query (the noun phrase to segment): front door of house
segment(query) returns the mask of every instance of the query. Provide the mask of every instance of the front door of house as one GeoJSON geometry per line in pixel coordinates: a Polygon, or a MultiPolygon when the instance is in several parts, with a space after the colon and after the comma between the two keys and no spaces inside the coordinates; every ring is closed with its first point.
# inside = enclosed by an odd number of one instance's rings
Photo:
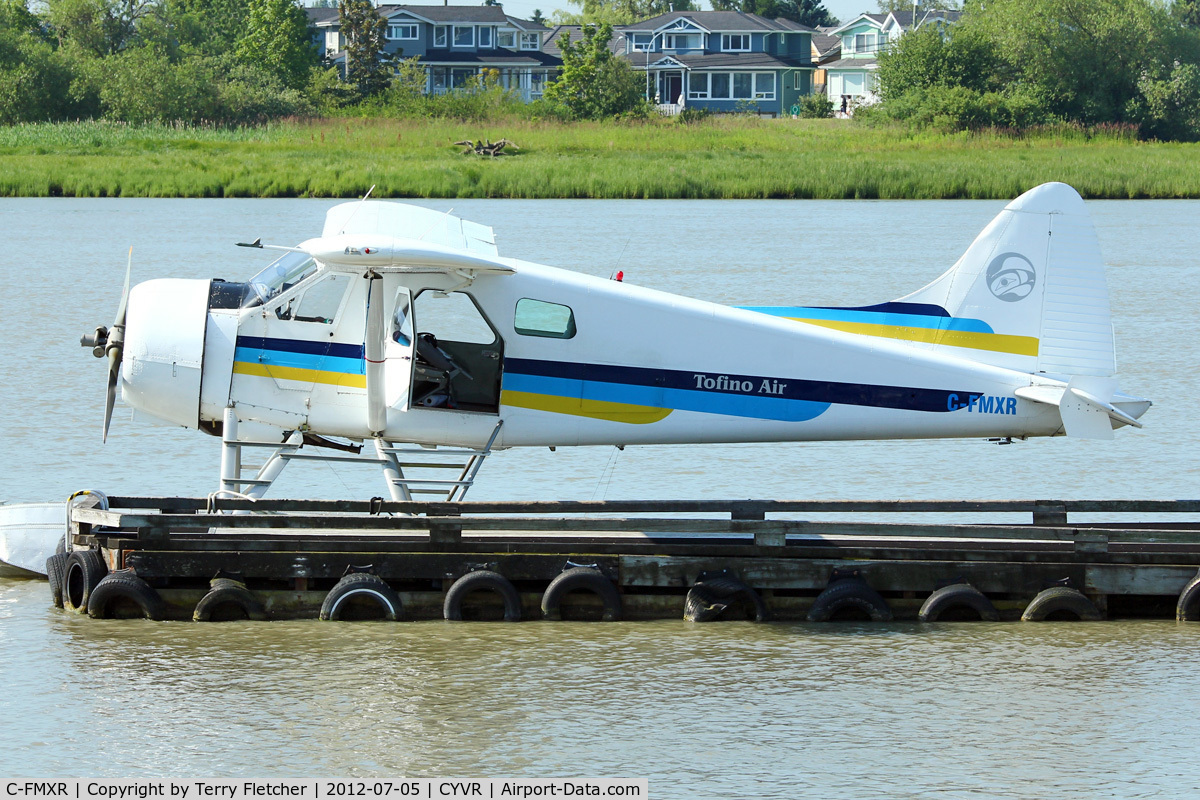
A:
{"type": "Polygon", "coordinates": [[[662,90],[660,101],[666,104],[675,104],[679,102],[683,89],[683,77],[681,72],[664,72],[662,75],[662,90]]]}

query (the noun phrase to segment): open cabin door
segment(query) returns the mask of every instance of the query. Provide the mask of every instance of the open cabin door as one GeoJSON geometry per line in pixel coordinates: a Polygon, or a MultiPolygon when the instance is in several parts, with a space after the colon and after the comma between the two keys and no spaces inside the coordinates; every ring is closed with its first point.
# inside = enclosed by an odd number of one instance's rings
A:
{"type": "Polygon", "coordinates": [[[498,413],[503,362],[504,342],[469,293],[459,291],[446,292],[426,289],[413,299],[417,330],[415,344],[412,403],[416,407],[490,413],[498,413]]]}
{"type": "Polygon", "coordinates": [[[406,411],[409,407],[414,367],[414,345],[415,339],[412,315],[412,300],[410,290],[401,286],[396,292],[387,339],[384,350],[385,362],[385,401],[388,406],[399,411],[406,411]]]}

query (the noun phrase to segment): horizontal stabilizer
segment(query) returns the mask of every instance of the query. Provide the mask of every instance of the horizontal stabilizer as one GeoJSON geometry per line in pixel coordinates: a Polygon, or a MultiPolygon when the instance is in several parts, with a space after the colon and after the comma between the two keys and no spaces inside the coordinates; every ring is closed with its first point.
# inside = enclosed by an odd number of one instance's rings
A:
{"type": "Polygon", "coordinates": [[[1059,409],[1066,435],[1078,438],[1113,439],[1113,423],[1141,428],[1142,424],[1137,419],[1113,405],[1111,401],[1116,391],[1116,381],[1112,379],[1075,377],[1066,385],[1038,385],[1016,389],[1017,397],[1036,403],[1055,406],[1059,409]]]}

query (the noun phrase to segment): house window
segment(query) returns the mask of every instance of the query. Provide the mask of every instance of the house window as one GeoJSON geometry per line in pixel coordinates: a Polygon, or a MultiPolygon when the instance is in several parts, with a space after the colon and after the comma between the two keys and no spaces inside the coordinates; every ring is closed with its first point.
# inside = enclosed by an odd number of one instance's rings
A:
{"type": "Polygon", "coordinates": [[[447,47],[447,26],[436,26],[434,30],[434,46],[437,47],[443,48],[447,47]]]}
{"type": "Polygon", "coordinates": [[[521,50],[538,50],[541,44],[539,32],[527,32],[520,35],[521,50]]]}
{"type": "Polygon", "coordinates": [[[730,73],[713,73],[711,77],[710,99],[728,99],[730,96],[730,73]]]}
{"type": "Polygon", "coordinates": [[[452,68],[451,73],[451,87],[456,89],[465,87],[476,74],[476,68],[452,68]]]}
{"type": "Polygon", "coordinates": [[[332,55],[339,53],[340,37],[340,33],[336,31],[331,31],[325,33],[325,47],[327,54],[332,55]]]}
{"type": "Polygon", "coordinates": [[[842,47],[843,53],[854,53],[854,47],[855,37],[852,35],[844,35],[842,38],[842,47]]]}
{"type": "Polygon", "coordinates": [[[478,44],[480,48],[492,48],[492,28],[488,27],[480,27],[478,30],[478,44]]]}
{"type": "Polygon", "coordinates": [[[776,77],[774,73],[754,73],[754,98],[761,100],[775,100],[775,79],[776,77]]]}
{"type": "Polygon", "coordinates": [[[748,34],[722,34],[721,45],[722,51],[729,52],[746,52],[751,50],[751,36],[748,34]]]}
{"type": "Polygon", "coordinates": [[[517,333],[522,335],[566,339],[571,338],[577,333],[572,309],[567,306],[528,298],[524,298],[517,301],[515,313],[514,326],[517,333]]]}
{"type": "Polygon", "coordinates": [[[533,96],[540,96],[544,91],[547,72],[541,71],[535,71],[531,73],[530,82],[530,91],[533,96]]]}
{"type": "Polygon", "coordinates": [[[500,29],[497,34],[497,46],[503,48],[512,49],[516,49],[516,30],[508,30],[500,29]]]}
{"type": "Polygon", "coordinates": [[[688,76],[688,99],[709,99],[709,73],[701,73],[691,72],[688,76]]]}
{"type": "Polygon", "coordinates": [[[857,34],[855,37],[855,44],[854,51],[861,53],[873,52],[875,50],[876,40],[875,34],[872,33],[868,34],[857,34]]]}
{"type": "Polygon", "coordinates": [[[673,50],[687,50],[700,48],[700,36],[696,34],[669,34],[664,37],[664,49],[673,50]]]}
{"type": "Polygon", "coordinates": [[[475,28],[471,26],[453,26],[453,47],[474,47],[474,38],[475,28]]]}
{"type": "Polygon", "coordinates": [[[803,72],[798,70],[793,73],[793,89],[799,91],[803,90],[803,72]]]}
{"type": "Polygon", "coordinates": [[[753,94],[753,73],[733,73],[732,77],[733,91],[733,99],[750,99],[753,94]]]}
{"type": "Polygon", "coordinates": [[[650,51],[652,44],[653,34],[647,33],[635,33],[630,35],[630,46],[632,52],[646,52],[650,51]]]}
{"type": "Polygon", "coordinates": [[[414,40],[418,38],[418,25],[405,23],[406,24],[392,24],[388,26],[387,33],[387,38],[391,40],[414,40]]]}

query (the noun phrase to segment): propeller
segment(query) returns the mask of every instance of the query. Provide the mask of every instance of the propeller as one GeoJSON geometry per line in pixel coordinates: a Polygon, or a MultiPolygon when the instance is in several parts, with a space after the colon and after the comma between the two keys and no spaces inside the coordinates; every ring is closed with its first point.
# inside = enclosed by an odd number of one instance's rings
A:
{"type": "Polygon", "coordinates": [[[106,442],[114,408],[122,358],[127,308],[129,295],[132,258],[132,247],[130,247],[121,299],[114,322],[110,328],[97,327],[93,334],[81,337],[81,346],[92,348],[93,355],[98,358],[108,357],[108,372],[105,411],[102,434],[102,441],[106,442]]]}

